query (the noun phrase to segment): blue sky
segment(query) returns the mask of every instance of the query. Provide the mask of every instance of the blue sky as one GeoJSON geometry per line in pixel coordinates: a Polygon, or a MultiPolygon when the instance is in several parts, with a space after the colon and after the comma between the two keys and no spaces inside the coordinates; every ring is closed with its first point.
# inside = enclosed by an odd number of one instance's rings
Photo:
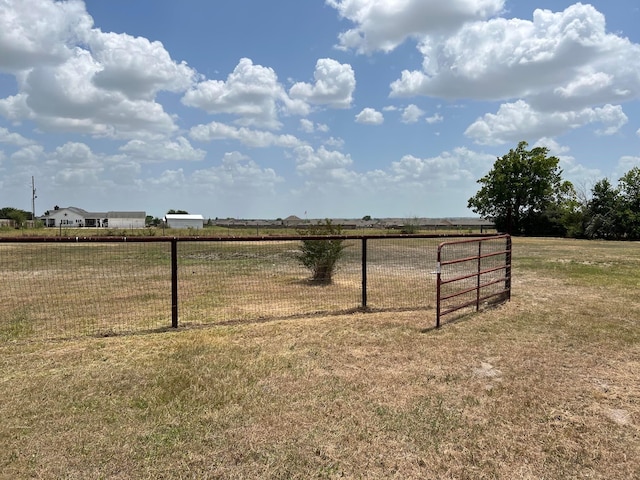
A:
{"type": "Polygon", "coordinates": [[[170,209],[181,209],[210,218],[347,217],[448,217],[473,216],[466,203],[494,162],[521,140],[548,147],[561,161],[563,177],[585,192],[600,178],[616,179],[640,162],[640,7],[635,0],[597,1],[587,4],[567,1],[463,0],[192,0],[185,2],[162,0],[96,0],[56,2],[51,0],[0,0],[0,204],[31,211],[31,177],[35,177],[38,216],[55,205],[80,207],[90,211],[141,210],[159,218],[170,209]]]}

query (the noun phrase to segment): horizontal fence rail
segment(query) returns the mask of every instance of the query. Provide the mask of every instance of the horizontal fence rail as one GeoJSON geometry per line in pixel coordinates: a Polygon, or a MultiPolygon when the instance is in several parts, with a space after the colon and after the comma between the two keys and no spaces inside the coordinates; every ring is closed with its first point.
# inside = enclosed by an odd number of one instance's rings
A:
{"type": "Polygon", "coordinates": [[[511,295],[511,270],[512,244],[510,235],[497,235],[491,237],[442,242],[438,247],[437,253],[436,306],[436,327],[439,327],[443,316],[470,307],[478,311],[483,303],[497,303],[508,301],[511,295]]]}
{"type": "MultiPolygon", "coordinates": [[[[25,338],[64,338],[83,335],[108,335],[165,329],[171,327],[229,323],[230,322],[368,310],[434,309],[436,252],[442,238],[460,238],[460,235],[411,235],[355,236],[202,237],[37,237],[0,237],[0,341],[25,338]],[[341,240],[346,247],[331,284],[316,284],[310,281],[310,272],[298,261],[302,240],[341,240]]],[[[484,238],[488,235],[464,236],[484,238]]]]}

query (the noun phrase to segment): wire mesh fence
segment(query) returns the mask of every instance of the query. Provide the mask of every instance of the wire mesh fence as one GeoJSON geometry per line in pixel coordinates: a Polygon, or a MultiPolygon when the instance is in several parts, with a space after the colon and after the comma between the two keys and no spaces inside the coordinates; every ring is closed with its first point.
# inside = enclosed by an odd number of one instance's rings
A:
{"type": "Polygon", "coordinates": [[[331,284],[315,284],[308,279],[309,273],[296,258],[299,241],[278,241],[204,242],[180,244],[178,255],[179,271],[180,324],[197,324],[242,319],[278,317],[345,310],[359,306],[359,277],[358,242],[346,241],[348,247],[331,284]]]}
{"type": "Polygon", "coordinates": [[[0,304],[0,338],[33,337],[53,338],[97,334],[104,335],[151,329],[167,324],[167,313],[171,311],[171,287],[169,243],[0,243],[0,283],[2,287],[2,300],[0,304]]]}
{"type": "Polygon", "coordinates": [[[436,250],[443,236],[398,236],[380,237],[341,237],[346,247],[330,284],[319,284],[309,281],[309,272],[298,260],[302,238],[184,238],[174,239],[162,237],[122,239],[92,237],[81,239],[48,238],[0,239],[0,340],[39,338],[65,338],[84,335],[107,335],[163,329],[178,323],[182,326],[216,324],[237,321],[351,311],[359,309],[390,310],[435,308],[435,282],[436,250]]]}

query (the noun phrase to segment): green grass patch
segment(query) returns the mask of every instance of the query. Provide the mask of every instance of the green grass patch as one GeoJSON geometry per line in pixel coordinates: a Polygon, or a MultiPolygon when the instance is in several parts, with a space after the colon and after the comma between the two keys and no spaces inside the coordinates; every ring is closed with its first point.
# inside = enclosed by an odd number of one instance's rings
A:
{"type": "Polygon", "coordinates": [[[27,338],[33,333],[33,321],[30,316],[28,307],[18,307],[9,314],[9,320],[3,324],[0,324],[0,341],[6,341],[17,340],[27,338]]]}

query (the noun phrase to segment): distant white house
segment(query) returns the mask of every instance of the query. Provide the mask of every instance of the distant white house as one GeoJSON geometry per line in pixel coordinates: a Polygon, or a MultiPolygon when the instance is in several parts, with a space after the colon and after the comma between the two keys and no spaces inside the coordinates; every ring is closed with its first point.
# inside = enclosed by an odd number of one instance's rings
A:
{"type": "Polygon", "coordinates": [[[61,208],[57,206],[53,210],[47,211],[44,215],[39,218],[44,224],[45,227],[65,227],[69,228],[92,227],[104,227],[126,229],[131,229],[144,228],[146,221],[146,213],[143,211],[129,211],[89,212],[80,208],[74,207],[61,208]]]}
{"type": "Polygon", "coordinates": [[[199,214],[166,214],[164,220],[169,228],[184,229],[190,228],[195,229],[202,229],[204,226],[204,217],[199,214]]]}

